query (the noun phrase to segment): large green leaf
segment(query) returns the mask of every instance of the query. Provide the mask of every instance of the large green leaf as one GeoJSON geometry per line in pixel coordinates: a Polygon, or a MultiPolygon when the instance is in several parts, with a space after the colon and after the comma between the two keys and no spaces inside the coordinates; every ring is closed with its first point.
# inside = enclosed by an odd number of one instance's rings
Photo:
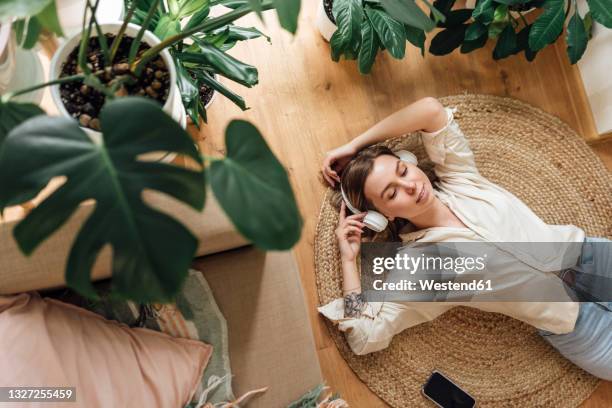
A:
{"type": "Polygon", "coordinates": [[[0,202],[3,206],[20,203],[32,198],[54,177],[65,176],[67,181],[35,208],[15,227],[14,234],[21,250],[26,254],[32,253],[41,243],[62,226],[84,201],[95,199],[95,207],[77,234],[67,261],[66,278],[69,285],[86,296],[97,296],[90,280],[91,269],[101,249],[108,244],[113,248],[113,286],[117,294],[140,302],[169,301],[179,291],[197,247],[197,240],[180,222],[144,203],[142,196],[144,189],[160,191],[196,209],[204,208],[204,170],[196,171],[159,162],[139,161],[137,157],[150,152],[175,152],[189,157],[201,165],[202,161],[189,135],[154,102],[143,98],[125,97],[107,103],[100,115],[104,143],[95,144],[73,119],[40,116],[31,119],[11,131],[0,152],[0,202]]]}
{"type": "Polygon", "coordinates": [[[567,27],[566,39],[567,45],[567,51],[571,64],[575,64],[582,56],[587,46],[588,39],[583,20],[580,17],[576,10],[574,14],[571,18],[567,27]]]}
{"type": "Polygon", "coordinates": [[[472,13],[472,17],[476,20],[486,25],[492,22],[494,17],[494,13],[496,8],[496,3],[492,0],[478,0],[477,4],[475,8],[472,13]]]}
{"type": "Polygon", "coordinates": [[[185,26],[185,30],[188,30],[198,26],[198,25],[202,24],[210,12],[210,7],[206,7],[201,9],[192,15],[185,26]]]}
{"type": "Polygon", "coordinates": [[[456,26],[462,24],[468,20],[472,15],[472,9],[460,9],[451,11],[446,14],[446,21],[438,23],[438,27],[449,27],[456,26]]]}
{"type": "Polygon", "coordinates": [[[431,54],[440,56],[448,54],[461,45],[464,39],[467,27],[466,23],[458,26],[454,26],[441,31],[432,39],[429,50],[431,54]]]}
{"type": "Polygon", "coordinates": [[[431,31],[435,27],[435,23],[430,19],[428,15],[421,10],[414,0],[381,0],[381,3],[389,16],[393,16],[393,18],[407,25],[427,31],[431,31]]]}
{"type": "Polygon", "coordinates": [[[178,54],[179,59],[184,62],[191,63],[203,64],[211,66],[215,68],[219,74],[248,87],[252,87],[258,83],[258,72],[256,67],[244,63],[227,54],[213,46],[205,43],[199,43],[200,48],[200,52],[196,53],[188,52],[178,54]]]}
{"type": "Polygon", "coordinates": [[[213,162],[210,168],[210,183],[213,191],[219,202],[240,233],[261,248],[269,250],[283,250],[291,248],[300,238],[302,222],[286,172],[269,148],[258,130],[250,123],[239,120],[233,120],[226,130],[226,138],[227,158],[213,162]]]}
{"type": "Polygon", "coordinates": [[[612,0],[587,0],[590,10],[592,18],[603,25],[608,28],[612,28],[612,0]]]}
{"type": "Polygon", "coordinates": [[[369,20],[364,18],[362,25],[362,33],[361,31],[362,42],[359,53],[358,60],[358,65],[360,73],[365,74],[369,73],[375,60],[377,54],[380,47],[380,43],[376,33],[369,20]]]}
{"type": "Polygon", "coordinates": [[[333,14],[337,25],[337,29],[330,40],[330,44],[332,53],[332,59],[337,62],[342,54],[347,58],[352,58],[358,48],[361,41],[361,26],[364,16],[362,7],[359,0],[335,0],[333,4],[333,14]]]}
{"type": "Polygon", "coordinates": [[[181,96],[182,102],[186,108],[190,106],[194,100],[199,99],[199,89],[190,75],[186,69],[179,61],[175,59],[176,70],[177,74],[177,83],[181,96]]]}
{"type": "Polygon", "coordinates": [[[407,40],[412,44],[417,47],[421,49],[421,55],[424,56],[425,50],[425,42],[426,36],[424,31],[410,26],[405,25],[404,27],[407,40]]]}
{"type": "Polygon", "coordinates": [[[1,147],[6,137],[12,129],[28,119],[45,113],[41,108],[34,104],[29,103],[5,102],[0,99],[0,147],[1,147]]]}
{"type": "Polygon", "coordinates": [[[473,40],[466,41],[465,40],[461,46],[460,51],[462,53],[468,53],[477,49],[481,48],[485,45],[488,40],[488,35],[485,34],[473,40]]]}
{"type": "Polygon", "coordinates": [[[63,36],[63,32],[60,24],[57,12],[56,5],[55,1],[51,1],[36,17],[41,25],[50,31],[58,35],[59,36],[63,36]]]}
{"type": "Polygon", "coordinates": [[[517,47],[516,52],[524,51],[524,53],[526,60],[532,62],[536,55],[537,51],[530,50],[528,41],[529,37],[529,33],[532,27],[531,23],[530,25],[526,26],[521,29],[517,35],[517,47]]]}
{"type": "Polygon", "coordinates": [[[517,38],[514,29],[510,23],[501,33],[497,41],[496,46],[493,52],[493,57],[495,60],[502,59],[514,54],[516,50],[517,46],[517,38]]]}
{"type": "Polygon", "coordinates": [[[293,34],[297,31],[299,11],[300,11],[301,1],[299,0],[273,0],[273,4],[276,10],[278,17],[280,23],[282,27],[293,34]]]}
{"type": "Polygon", "coordinates": [[[42,31],[42,27],[39,21],[36,17],[28,18],[26,30],[25,37],[21,46],[25,49],[30,49],[35,46],[42,31]]]}
{"type": "Polygon", "coordinates": [[[564,8],[564,0],[546,0],[544,4],[544,11],[533,24],[529,34],[529,46],[531,50],[538,51],[556,40],[562,31],[565,17],[564,8]]]}
{"type": "Polygon", "coordinates": [[[399,59],[403,58],[405,56],[406,36],[403,24],[389,16],[385,11],[380,10],[369,7],[365,8],[367,17],[370,21],[376,32],[382,44],[394,58],[399,59]]]}
{"type": "Polygon", "coordinates": [[[12,17],[21,18],[36,15],[49,5],[54,0],[2,0],[0,3],[0,20],[7,21],[12,17]]]}
{"type": "Polygon", "coordinates": [[[478,21],[475,22],[469,25],[465,33],[465,41],[472,41],[477,39],[486,34],[487,34],[487,27],[483,24],[478,21]]]}

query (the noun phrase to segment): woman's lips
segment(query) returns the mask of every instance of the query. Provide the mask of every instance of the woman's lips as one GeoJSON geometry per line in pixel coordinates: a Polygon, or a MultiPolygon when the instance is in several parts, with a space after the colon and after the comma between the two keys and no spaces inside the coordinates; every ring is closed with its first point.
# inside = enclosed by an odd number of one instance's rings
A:
{"type": "Polygon", "coordinates": [[[420,192],[418,197],[417,198],[416,203],[418,203],[420,202],[426,197],[427,193],[426,188],[425,190],[425,185],[423,184],[420,192]]]}

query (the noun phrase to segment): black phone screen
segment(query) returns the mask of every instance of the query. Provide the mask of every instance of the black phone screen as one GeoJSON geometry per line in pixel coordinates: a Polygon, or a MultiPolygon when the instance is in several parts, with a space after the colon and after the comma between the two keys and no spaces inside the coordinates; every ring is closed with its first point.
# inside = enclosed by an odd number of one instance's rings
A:
{"type": "Polygon", "coordinates": [[[433,372],[429,379],[423,388],[423,392],[436,403],[445,408],[471,408],[475,406],[475,400],[460,388],[438,372],[433,372]]]}

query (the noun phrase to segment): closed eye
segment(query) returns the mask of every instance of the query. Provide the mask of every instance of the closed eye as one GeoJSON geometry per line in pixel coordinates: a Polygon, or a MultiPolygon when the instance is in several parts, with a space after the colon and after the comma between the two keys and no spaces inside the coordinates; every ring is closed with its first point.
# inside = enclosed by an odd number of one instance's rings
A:
{"type": "Polygon", "coordinates": [[[391,200],[395,198],[397,194],[397,188],[394,188],[392,193],[389,197],[389,200],[391,200]]]}
{"type": "Polygon", "coordinates": [[[401,174],[401,178],[402,177],[406,176],[408,172],[408,168],[406,167],[405,167],[401,174]]]}

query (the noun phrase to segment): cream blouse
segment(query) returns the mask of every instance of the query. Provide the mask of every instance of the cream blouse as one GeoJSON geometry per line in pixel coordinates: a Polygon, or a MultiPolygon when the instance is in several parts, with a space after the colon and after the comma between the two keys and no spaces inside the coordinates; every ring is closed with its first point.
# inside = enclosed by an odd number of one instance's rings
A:
{"type": "MultiPolygon", "coordinates": [[[[526,266],[519,271],[504,270],[506,287],[519,293],[528,292],[530,282],[549,279],[549,287],[559,295],[555,298],[568,300],[563,302],[471,302],[467,303],[431,302],[369,302],[359,318],[344,318],[344,298],[339,298],[318,308],[319,312],[338,325],[340,330],[345,332],[349,345],[356,354],[366,354],[386,348],[394,335],[410,327],[432,320],[451,308],[460,305],[477,308],[484,311],[501,313],[520,320],[538,328],[558,334],[572,332],[578,315],[579,304],[570,300],[563,287],[561,280],[552,274],[558,267],[559,262],[554,250],[530,254],[527,246],[503,245],[509,242],[546,242],[550,243],[581,242],[585,239],[584,230],[572,225],[549,225],[544,222],[514,195],[480,175],[476,167],[473,153],[453,116],[456,109],[447,108],[448,122],[444,128],[432,133],[422,132],[422,141],[427,153],[434,164],[434,170],[439,179],[435,193],[468,228],[448,227],[433,227],[401,235],[403,242],[487,242],[514,256],[526,266]]],[[[576,261],[580,253],[575,253],[576,261]]]]}

